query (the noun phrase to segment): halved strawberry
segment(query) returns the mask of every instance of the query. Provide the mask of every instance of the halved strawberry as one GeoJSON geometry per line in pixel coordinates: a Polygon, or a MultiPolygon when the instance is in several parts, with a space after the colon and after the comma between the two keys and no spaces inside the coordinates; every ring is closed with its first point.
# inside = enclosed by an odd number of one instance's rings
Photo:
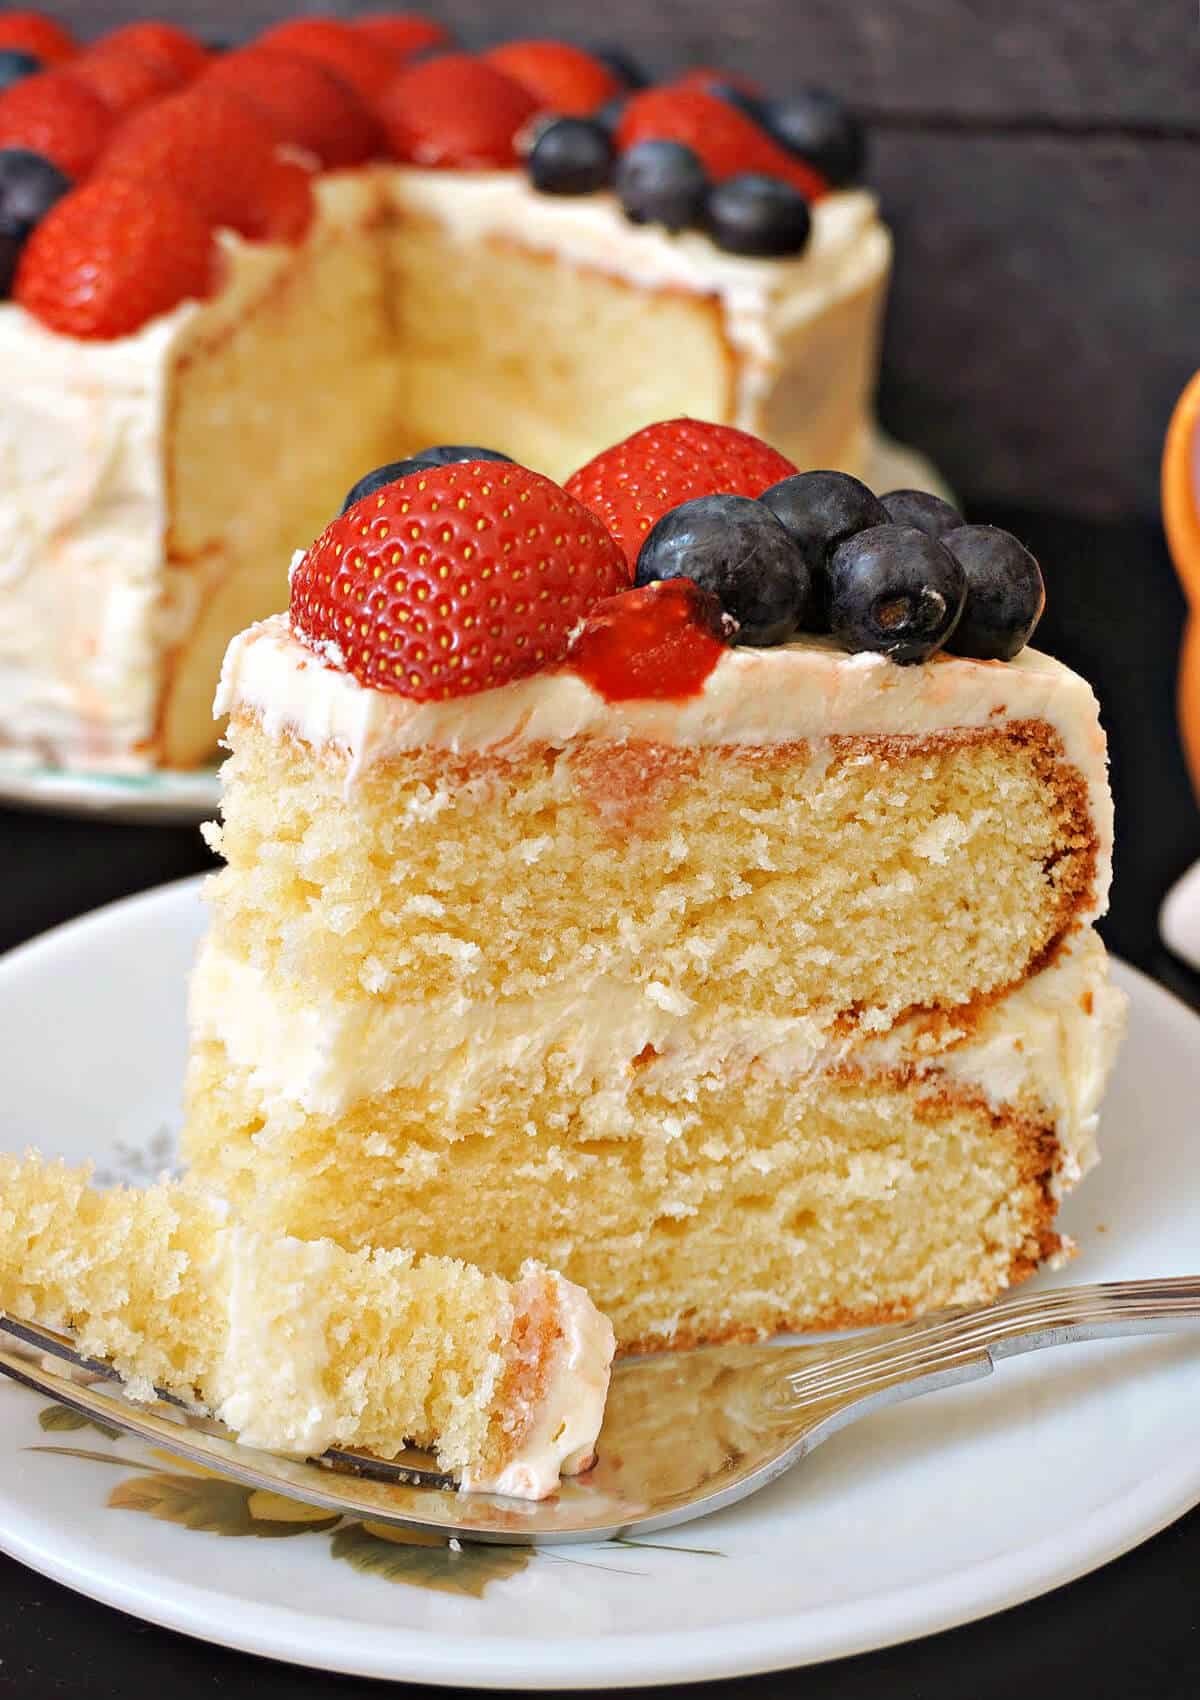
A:
{"type": "Polygon", "coordinates": [[[293,240],[305,230],[311,217],[311,186],[307,174],[278,158],[274,135],[249,104],[221,87],[194,87],[149,107],[124,124],[100,160],[99,176],[133,178],[145,183],[166,183],[192,203],[214,224],[226,226],[251,239],[293,240]]]}
{"type": "Polygon", "coordinates": [[[108,107],[94,92],[58,70],[30,76],[10,86],[0,97],[0,148],[22,147],[43,155],[75,181],[85,177],[97,160],[113,129],[114,119],[108,107]]]}
{"type": "Polygon", "coordinates": [[[70,59],[79,49],[72,34],[59,23],[36,11],[10,11],[0,14],[0,49],[26,52],[48,66],[70,59]]]}
{"type": "Polygon", "coordinates": [[[552,40],[524,40],[506,43],[492,49],[484,55],[485,60],[525,87],[537,99],[540,110],[563,115],[587,115],[621,91],[621,85],[611,70],[598,59],[571,44],[552,40]]]}
{"type": "Polygon", "coordinates": [[[722,493],[754,497],[797,470],[784,456],[759,439],[734,427],[681,418],[649,425],[596,457],[569,477],[564,487],[605,524],[634,568],[645,534],[666,512],[693,498],[722,493]]]}
{"type": "Polygon", "coordinates": [[[327,169],[353,166],[382,155],[385,145],[383,130],[377,118],[350,86],[324,63],[279,49],[254,46],[215,58],[197,86],[200,91],[217,86],[245,99],[271,128],[277,140],[306,149],[327,169]]]}
{"type": "Polygon", "coordinates": [[[778,178],[794,186],[811,202],[827,195],[829,186],[819,173],[772,140],[754,120],[718,96],[700,87],[675,84],[647,89],[633,96],[624,109],[617,130],[617,144],[621,152],[645,140],[669,140],[687,145],[699,156],[711,180],[718,182],[735,175],[754,173],[778,178]]]}
{"type": "Polygon", "coordinates": [[[301,17],[276,25],[258,38],[257,45],[285,51],[314,59],[336,72],[369,105],[378,99],[396,74],[401,61],[386,46],[359,33],[347,21],[325,17],[301,17]]]}
{"type": "Polygon", "coordinates": [[[720,658],[736,625],[723,614],[718,598],[689,579],[677,578],[627,590],[596,604],[573,639],[569,655],[570,667],[608,701],[639,699],[680,700],[698,694],[720,658]]]}
{"type": "Polygon", "coordinates": [[[517,162],[517,136],[539,109],[539,101],[520,84],[494,66],[465,54],[449,54],[420,63],[396,76],[377,107],[396,157],[419,165],[462,169],[511,166],[517,162]]]}
{"type": "Polygon", "coordinates": [[[466,461],[413,473],[366,496],[329,524],[298,564],[291,578],[290,615],[297,634],[327,660],[352,674],[362,685],[423,701],[451,698],[503,684],[554,665],[566,655],[571,631],[594,604],[629,583],[621,553],[600,523],[550,479],[508,462],[466,461]]]}
{"type": "Polygon", "coordinates": [[[144,324],[189,298],[202,298],[210,292],[216,274],[217,252],[210,225],[199,211],[166,187],[126,181],[94,179],[53,206],[31,236],[21,256],[14,286],[14,299],[54,332],[83,339],[113,339],[136,332],[144,324]]]}
{"type": "Polygon", "coordinates": [[[360,14],[350,20],[355,31],[389,50],[400,64],[430,49],[450,46],[453,38],[446,27],[430,18],[413,13],[385,13],[360,14]]]}

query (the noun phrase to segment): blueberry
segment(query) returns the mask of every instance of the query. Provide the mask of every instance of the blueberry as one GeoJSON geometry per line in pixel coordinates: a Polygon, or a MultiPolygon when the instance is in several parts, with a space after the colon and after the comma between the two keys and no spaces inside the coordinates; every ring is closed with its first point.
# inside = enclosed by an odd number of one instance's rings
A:
{"type": "Polygon", "coordinates": [[[47,159],[29,150],[18,148],[0,149],[0,295],[8,297],[22,248],[35,227],[54,204],[73,187],[72,180],[47,159]]]}
{"type": "Polygon", "coordinates": [[[947,641],[959,620],[966,597],[966,580],[962,567],[943,545],[915,528],[887,524],[859,532],[836,549],[830,562],[831,626],[834,637],[846,650],[879,652],[902,664],[922,663],[947,641]]]}
{"type": "Polygon", "coordinates": [[[818,89],[807,89],[794,96],[765,104],[761,110],[761,122],[773,138],[814,167],[833,187],[842,187],[861,179],[865,164],[866,148],[864,128],[837,96],[818,89]]]}
{"type": "Polygon", "coordinates": [[[612,138],[603,125],[587,118],[569,116],[557,118],[540,130],[528,156],[527,166],[533,186],[544,193],[563,195],[582,195],[592,193],[606,186],[611,176],[614,156],[612,138]]]}
{"type": "Polygon", "coordinates": [[[43,62],[34,55],[14,49],[0,50],[0,90],[6,89],[15,83],[42,70],[43,62]]]}
{"type": "Polygon", "coordinates": [[[758,500],[722,493],[687,501],[660,518],[647,534],[638,557],[635,579],[637,585],[685,576],[717,596],[724,611],[739,623],[736,643],[758,646],[776,645],[793,635],[801,620],[810,589],[810,578],[804,559],[780,523],[758,500]]]}
{"type": "Polygon", "coordinates": [[[941,539],[945,533],[963,525],[962,515],[949,503],[926,491],[911,489],[898,489],[881,496],[880,501],[891,523],[917,529],[936,539],[941,539]]]}
{"type": "Polygon", "coordinates": [[[702,163],[693,150],[682,144],[664,140],[648,140],[636,144],[620,156],[617,163],[614,186],[627,216],[635,223],[655,222],[672,231],[698,226],[702,222],[709,183],[702,163]]]}
{"type": "Polygon", "coordinates": [[[1010,660],[1026,645],[1041,616],[1045,601],[1044,584],[1037,560],[1012,534],[991,525],[962,525],[944,535],[942,545],[956,558],[966,577],[967,597],[963,615],[946,646],[955,653],[982,659],[1010,660]]]}
{"type": "Polygon", "coordinates": [[[511,462],[511,458],[497,451],[468,445],[439,445],[421,451],[418,455],[379,467],[364,475],[350,490],[340,510],[343,514],[354,504],[387,485],[411,474],[455,463],[478,460],[488,461],[511,462]]]}
{"type": "Polygon", "coordinates": [[[610,138],[614,139],[630,97],[625,93],[621,93],[611,97],[591,114],[591,121],[602,128],[610,138]]]}
{"type": "Polygon", "coordinates": [[[706,92],[715,96],[753,120],[757,125],[762,123],[763,103],[759,98],[734,84],[717,78],[701,84],[706,92]]]}
{"type": "Polygon", "coordinates": [[[807,244],[812,221],[807,201],[796,188],[779,179],[756,173],[743,173],[727,179],[711,188],[706,205],[706,228],[714,243],[725,251],[747,256],[781,257],[800,253],[807,244]]]}
{"type": "Polygon", "coordinates": [[[864,483],[842,472],[820,470],[796,474],[769,488],[760,498],[784,525],[801,550],[812,576],[813,592],[809,600],[807,628],[822,631],[829,630],[829,607],[828,560],[834,549],[861,530],[888,523],[888,515],[878,500],[864,483]]]}
{"type": "Polygon", "coordinates": [[[603,44],[590,49],[592,57],[608,68],[626,90],[633,91],[647,87],[651,80],[650,76],[636,60],[621,48],[610,44],[603,44]]]}

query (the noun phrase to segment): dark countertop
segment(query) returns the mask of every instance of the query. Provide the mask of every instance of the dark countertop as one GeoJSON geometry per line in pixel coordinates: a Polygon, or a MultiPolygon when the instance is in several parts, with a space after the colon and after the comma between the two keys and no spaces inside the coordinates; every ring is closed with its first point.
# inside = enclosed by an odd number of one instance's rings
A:
{"type": "MultiPolygon", "coordinates": [[[[1183,771],[1173,713],[1175,659],[1184,604],[1156,527],[1138,523],[1097,526],[1030,513],[988,513],[1026,539],[1044,563],[1051,603],[1037,642],[1087,674],[1097,686],[1110,736],[1118,824],[1114,904],[1104,927],[1109,946],[1200,1008],[1200,979],[1172,960],[1157,939],[1156,910],[1168,886],[1200,853],[1200,816],[1183,771]]],[[[836,1692],[841,1700],[1008,1700],[1034,1680],[1099,1700],[1191,1700],[1200,1692],[1200,1509],[1137,1550],[1093,1575],[1038,1601],[944,1635],[825,1667],[710,1686],[709,1696],[816,1697],[836,1692]]],[[[155,1629],[99,1606],[0,1558],[0,1695],[30,1697],[61,1693],[112,1700],[150,1691],[179,1700],[207,1697],[333,1697],[366,1691],[368,1683],[276,1666],[155,1629]]],[[[208,855],[194,830],[114,826],[0,810],[0,949],[102,903],[209,865],[208,855]]]]}

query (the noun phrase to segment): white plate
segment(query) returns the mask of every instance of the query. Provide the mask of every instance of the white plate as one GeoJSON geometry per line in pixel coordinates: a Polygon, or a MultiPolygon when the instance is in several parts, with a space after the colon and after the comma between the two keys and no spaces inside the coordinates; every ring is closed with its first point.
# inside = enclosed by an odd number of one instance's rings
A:
{"type": "MultiPolygon", "coordinates": [[[[192,771],[155,770],[142,774],[125,775],[47,766],[7,753],[0,753],[0,803],[60,814],[99,816],[109,820],[148,824],[196,824],[214,818],[220,800],[216,766],[192,771]]],[[[879,491],[903,487],[923,487],[949,498],[950,493],[932,464],[916,451],[898,444],[877,429],[871,441],[868,483],[879,491]]]]}
{"type": "MultiPolygon", "coordinates": [[[[128,1441],[41,1426],[42,1400],[0,1380],[0,1546],[37,1569],[105,1602],[171,1628],[281,1659],[362,1675],[477,1687],[607,1687],[733,1676],[854,1653],[965,1622],[1063,1584],[1143,1540],[1200,1500],[1200,1353],[1194,1340],[1161,1338],[1074,1347],[1002,1364],[992,1381],[933,1396],[862,1422],[753,1500],[649,1545],[544,1550],[392,1546],[361,1531],[284,1523],[281,1507],[249,1502],[244,1490],[186,1474],[128,1441]],[[163,1516],[220,1524],[225,1535],[178,1525],[163,1516]],[[45,1445],[70,1447],[93,1457],[47,1455],[45,1445]]],[[[39,940],[0,963],[0,1029],[6,1037],[0,1148],[36,1141],[52,1152],[137,1177],[168,1162],[184,1052],[184,987],[190,954],[204,922],[194,880],[119,904],[39,940]]],[[[1200,1022],[1153,983],[1118,965],[1132,1000],[1131,1030],[1106,1112],[1105,1162],[1072,1203],[1067,1221],[1084,1248],[1071,1273],[1078,1280],[1195,1272],[1200,1237],[1200,1190],[1194,1186],[1195,1106],[1200,1099],[1200,1022]]]]}

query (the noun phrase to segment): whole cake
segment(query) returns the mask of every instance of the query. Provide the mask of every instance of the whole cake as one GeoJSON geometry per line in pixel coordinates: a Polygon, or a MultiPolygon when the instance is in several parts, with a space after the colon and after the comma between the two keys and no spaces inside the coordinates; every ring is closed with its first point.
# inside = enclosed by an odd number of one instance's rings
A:
{"type": "Polygon", "coordinates": [[[107,1361],[142,1401],[163,1391],[222,1419],[246,1444],[306,1456],[351,1446],[392,1458],[409,1442],[432,1449],[465,1489],[540,1499],[593,1461],[613,1349],[612,1329],[581,1291],[532,1263],[511,1284],[458,1261],[414,1258],[405,1250],[346,1252],[326,1240],[273,1239],[231,1219],[217,1201],[169,1182],[140,1191],[95,1190],[84,1171],[0,1154],[0,1312],[70,1332],[84,1355],[107,1361]]]}
{"type": "Polygon", "coordinates": [[[358,472],[430,442],[484,441],[557,478],[647,421],[678,413],[739,425],[770,439],[795,463],[863,471],[890,241],[871,194],[857,186],[862,138],[843,107],[815,93],[772,104],[703,70],[657,87],[559,41],[514,42],[478,57],[454,51],[439,26],[411,15],[295,20],[230,53],[214,54],[171,24],[131,25],[81,51],[63,30],[25,13],[0,17],[0,288],[0,352],[7,376],[0,426],[0,740],[15,756],[108,769],[193,765],[214,751],[211,693],[229,637],[284,601],[283,565],[293,540],[316,531],[358,472]]]}
{"type": "Polygon", "coordinates": [[[509,462],[445,448],[366,477],[292,570],[290,608],[231,644],[216,706],[230,717],[212,930],[194,977],[186,1155],[194,1178],[264,1232],[466,1258],[511,1279],[531,1256],[585,1285],[630,1350],[896,1319],[945,1304],[984,1301],[1068,1249],[1055,1223],[1058,1201],[1094,1161],[1097,1109],[1123,1016],[1093,924],[1106,903],[1112,830],[1104,738],[1091,688],[1059,663],[1025,646],[1044,603],[1039,567],[1014,538],[913,490],[881,497],[839,472],[796,473],[762,442],[682,419],[639,431],[559,485],[509,462]]]}

